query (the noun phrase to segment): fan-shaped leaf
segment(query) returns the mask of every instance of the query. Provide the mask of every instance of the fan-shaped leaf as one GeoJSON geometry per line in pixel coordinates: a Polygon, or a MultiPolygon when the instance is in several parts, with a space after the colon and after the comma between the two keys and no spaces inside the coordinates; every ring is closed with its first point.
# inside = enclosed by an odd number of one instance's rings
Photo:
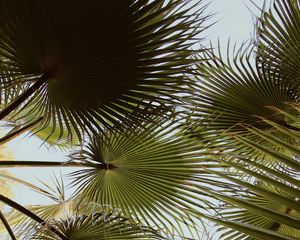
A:
{"type": "Polygon", "coordinates": [[[29,94],[34,94],[30,101],[21,100],[10,105],[12,109],[19,104],[23,107],[34,104],[30,114],[30,118],[45,117],[47,123],[51,120],[53,126],[70,130],[74,128],[78,136],[83,131],[98,130],[117,123],[133,116],[138,112],[140,117],[147,112],[156,113],[170,109],[168,103],[174,103],[177,94],[185,90],[182,86],[188,81],[183,75],[190,71],[189,66],[195,61],[189,58],[192,52],[189,48],[194,42],[196,35],[203,29],[199,26],[207,17],[202,15],[204,8],[199,6],[200,0],[194,5],[185,5],[190,1],[186,0],[164,1],[160,0],[148,1],[125,0],[113,1],[109,0],[93,1],[49,1],[29,0],[16,1],[6,0],[1,2],[0,11],[1,18],[0,25],[0,52],[1,80],[2,86],[11,85],[23,86],[25,99],[29,94]]]}

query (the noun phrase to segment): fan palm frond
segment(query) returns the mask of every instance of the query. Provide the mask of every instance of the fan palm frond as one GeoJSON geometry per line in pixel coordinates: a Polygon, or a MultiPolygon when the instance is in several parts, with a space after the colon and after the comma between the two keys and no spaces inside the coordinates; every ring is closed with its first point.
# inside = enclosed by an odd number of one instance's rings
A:
{"type": "MultiPolygon", "coordinates": [[[[47,224],[52,226],[51,229],[55,228],[69,239],[84,239],[84,237],[94,239],[163,239],[155,229],[145,227],[138,223],[120,216],[117,212],[108,207],[102,207],[98,205],[93,207],[89,207],[90,203],[84,206],[78,207],[78,199],[66,199],[64,185],[62,178],[55,177],[55,186],[54,188],[46,183],[42,182],[43,187],[39,187],[19,179],[11,177],[13,181],[20,183],[45,196],[51,199],[53,203],[44,205],[28,206],[26,208],[44,220],[47,224]]],[[[9,226],[13,226],[13,232],[18,239],[57,239],[57,233],[43,227],[37,222],[33,220],[29,217],[13,209],[8,215],[9,226]]]]}
{"type": "MultiPolygon", "coordinates": [[[[240,142],[234,140],[227,135],[246,136],[263,144],[263,139],[259,138],[247,130],[247,127],[255,127],[273,135],[280,136],[280,133],[272,126],[265,121],[269,120],[288,129],[299,131],[299,129],[291,124],[291,122],[279,109],[289,114],[294,115],[298,115],[298,109],[292,106],[299,102],[299,97],[296,92],[283,82],[278,84],[272,71],[261,71],[251,63],[251,56],[253,49],[245,48],[241,48],[234,53],[234,60],[223,59],[221,55],[212,50],[197,56],[200,59],[196,69],[200,74],[194,76],[195,80],[194,89],[194,93],[187,102],[189,110],[187,124],[187,131],[191,136],[195,136],[212,147],[226,147],[247,153],[252,154],[253,150],[246,147],[240,142]],[[204,62],[201,59],[207,58],[207,54],[211,60],[204,62]]],[[[282,135],[287,142],[292,141],[287,135],[282,135]]]]}
{"type": "MultiPolygon", "coordinates": [[[[253,212],[246,209],[237,208],[226,204],[226,208],[219,213],[225,218],[243,223],[249,224],[257,227],[277,232],[278,233],[292,237],[299,238],[300,236],[300,229],[295,228],[288,224],[282,223],[280,219],[277,222],[275,219],[271,219],[265,216],[261,215],[254,211],[253,212]]],[[[266,208],[278,213],[283,213],[285,215],[291,216],[295,219],[300,220],[300,213],[297,211],[283,204],[279,203],[276,199],[266,198],[260,195],[253,194],[243,195],[243,199],[247,201],[258,205],[258,206],[266,208]]],[[[276,188],[273,186],[262,183],[258,183],[258,186],[262,187],[269,191],[273,192],[287,199],[294,199],[294,196],[288,194],[281,189],[276,188]]],[[[227,230],[223,228],[219,228],[224,231],[223,238],[226,239],[231,239],[232,234],[238,237],[245,239],[253,239],[250,237],[245,238],[243,233],[238,234],[234,231],[227,230]]]]}
{"type": "Polygon", "coordinates": [[[5,109],[1,113],[2,117],[17,108],[24,108],[31,105],[35,107],[29,113],[30,118],[45,117],[45,124],[50,123],[59,129],[74,129],[77,135],[81,135],[81,131],[95,131],[114,124],[134,116],[136,112],[147,112],[156,113],[170,108],[169,103],[176,103],[176,95],[184,90],[183,86],[187,81],[183,74],[190,72],[189,67],[194,61],[189,58],[192,52],[189,48],[193,45],[196,35],[204,29],[201,25],[207,17],[203,13],[205,7],[200,7],[201,0],[187,6],[190,0],[161,1],[163,0],[145,1],[128,0],[116,1],[105,0],[97,1],[46,1],[30,0],[14,1],[6,0],[1,2],[0,12],[1,17],[0,26],[0,53],[1,85],[6,86],[23,86],[23,93],[5,109]],[[34,97],[27,100],[30,95],[34,97]]]}
{"type": "MultiPolygon", "coordinates": [[[[13,181],[19,183],[40,194],[46,197],[51,201],[49,204],[39,205],[32,205],[26,206],[27,209],[45,221],[50,221],[54,219],[64,219],[68,214],[74,213],[75,209],[75,204],[71,198],[67,198],[65,194],[65,188],[62,176],[59,178],[55,175],[54,182],[54,187],[42,181],[40,181],[43,186],[39,187],[23,180],[13,177],[8,178],[13,181]]],[[[28,234],[34,232],[34,229],[40,224],[21,212],[20,212],[13,208],[7,215],[8,222],[12,226],[16,236],[20,239],[28,239],[28,234]]]]}
{"type": "MultiPolygon", "coordinates": [[[[158,234],[158,232],[150,228],[142,226],[140,224],[132,222],[132,220],[127,219],[116,213],[111,211],[105,210],[101,212],[96,212],[90,215],[74,216],[68,218],[64,220],[59,220],[48,223],[51,224],[58,229],[70,240],[83,240],[87,239],[92,240],[105,239],[103,240],[124,239],[154,239],[166,239],[158,234]]],[[[41,240],[57,240],[57,236],[43,228],[34,235],[32,239],[41,240]]]]}
{"type": "MultiPolygon", "coordinates": [[[[144,222],[149,226],[156,225],[163,228],[169,233],[175,230],[179,231],[177,224],[190,225],[194,223],[188,211],[200,211],[206,208],[209,203],[204,197],[191,193],[188,186],[196,182],[202,184],[213,181],[219,182],[211,179],[208,174],[202,174],[203,157],[200,152],[204,151],[192,140],[182,137],[179,131],[178,124],[167,119],[147,122],[133,130],[124,128],[115,128],[94,137],[84,151],[77,157],[72,157],[87,164],[92,167],[72,172],[73,183],[77,188],[77,193],[88,202],[95,202],[101,205],[107,205],[120,210],[123,215],[129,218],[132,216],[144,222]]],[[[175,234],[183,234],[179,232],[175,234]]]]}
{"type": "MultiPolygon", "coordinates": [[[[226,227],[219,228],[223,232],[222,239],[299,239],[300,235],[300,206],[299,202],[300,196],[300,182],[298,177],[300,170],[299,154],[300,154],[299,148],[292,145],[275,136],[270,136],[262,131],[254,128],[250,131],[256,134],[261,138],[267,139],[275,144],[283,146],[293,153],[287,155],[260,145],[256,141],[238,136],[239,141],[246,141],[251,147],[262,151],[270,157],[285,164],[284,166],[288,166],[289,170],[279,168],[275,169],[268,167],[254,159],[243,156],[235,156],[225,155],[217,160],[227,166],[226,171],[220,169],[213,172],[221,178],[234,184],[241,189],[237,192],[216,192],[212,189],[208,191],[215,197],[225,203],[225,208],[222,207],[218,217],[209,218],[226,227]],[[234,173],[229,170],[235,169],[234,173]],[[228,159],[230,157],[235,159],[228,159]]],[[[280,126],[276,127],[299,141],[299,134],[280,126]]]]}
{"type": "Polygon", "coordinates": [[[299,91],[300,82],[298,65],[300,60],[299,56],[300,50],[299,39],[300,41],[300,33],[299,29],[300,25],[300,2],[296,0],[289,0],[287,1],[279,0],[274,2],[273,6],[268,11],[263,10],[262,15],[259,19],[258,23],[257,38],[257,44],[258,48],[257,53],[257,61],[262,64],[262,68],[268,67],[276,74],[279,81],[284,81],[291,86],[291,88],[299,91]]]}

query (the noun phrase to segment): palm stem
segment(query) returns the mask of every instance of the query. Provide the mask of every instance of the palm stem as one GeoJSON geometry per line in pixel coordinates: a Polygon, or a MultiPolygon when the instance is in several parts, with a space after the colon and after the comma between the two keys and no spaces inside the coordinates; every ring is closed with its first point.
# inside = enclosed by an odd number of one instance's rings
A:
{"type": "Polygon", "coordinates": [[[94,167],[95,165],[87,163],[78,162],[74,162],[68,161],[70,162],[58,161],[18,161],[12,160],[4,161],[6,160],[1,160],[0,163],[0,168],[13,167],[94,167]]]}
{"type": "Polygon", "coordinates": [[[48,74],[44,74],[30,87],[15,99],[7,106],[0,112],[0,120],[1,120],[9,114],[25,101],[27,99],[37,90],[49,79],[49,75],[48,74]]]}
{"type": "Polygon", "coordinates": [[[16,183],[21,184],[37,191],[39,191],[42,189],[38,187],[33,184],[30,183],[26,181],[15,177],[9,174],[7,174],[4,172],[0,171],[0,177],[3,178],[13,181],[16,183]]]}
{"type": "Polygon", "coordinates": [[[0,194],[0,201],[6,204],[20,212],[37,222],[41,224],[41,225],[45,227],[58,236],[63,240],[69,240],[66,236],[52,226],[47,224],[43,219],[36,215],[32,212],[19,204],[4,196],[0,194]]]}
{"type": "Polygon", "coordinates": [[[38,123],[43,120],[43,117],[40,117],[40,118],[32,122],[25,125],[25,126],[18,129],[14,131],[12,131],[5,136],[1,138],[0,139],[0,145],[5,143],[11,140],[28,130],[32,127],[38,123]]]}
{"type": "Polygon", "coordinates": [[[4,215],[3,215],[1,211],[0,212],[0,218],[2,222],[10,236],[12,240],[16,240],[16,237],[15,237],[13,232],[9,225],[9,224],[6,219],[4,215]]]}
{"type": "Polygon", "coordinates": [[[300,128],[298,128],[287,123],[286,123],[284,124],[283,125],[283,126],[291,130],[299,132],[300,130],[300,128]]]}

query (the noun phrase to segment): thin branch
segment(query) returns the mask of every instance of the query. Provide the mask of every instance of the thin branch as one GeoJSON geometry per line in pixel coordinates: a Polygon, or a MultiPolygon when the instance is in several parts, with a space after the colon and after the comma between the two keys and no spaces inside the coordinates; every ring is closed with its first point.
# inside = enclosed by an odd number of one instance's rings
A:
{"type": "Polygon", "coordinates": [[[23,133],[31,128],[38,123],[43,120],[43,117],[41,117],[35,121],[32,122],[27,124],[19,129],[16,130],[9,133],[5,136],[1,138],[0,139],[0,145],[5,143],[9,141],[23,133]]]}
{"type": "Polygon", "coordinates": [[[36,215],[32,212],[19,204],[4,196],[0,194],[0,201],[6,204],[20,212],[37,222],[58,236],[63,240],[69,240],[67,237],[58,230],[52,226],[47,224],[43,219],[36,215]]]}
{"type": "Polygon", "coordinates": [[[33,184],[30,183],[26,181],[12,176],[8,174],[6,174],[0,171],[0,177],[3,178],[8,179],[15,182],[16,183],[18,183],[28,187],[36,191],[40,191],[42,189],[38,187],[33,184]]]}
{"type": "MultiPolygon", "coordinates": [[[[0,168],[18,167],[95,167],[95,164],[86,163],[82,162],[66,161],[67,162],[59,161],[20,161],[10,160],[6,161],[4,160],[0,160],[0,168]]],[[[105,168],[105,166],[102,167],[105,168]]]]}
{"type": "Polygon", "coordinates": [[[10,236],[12,240],[16,240],[16,237],[15,237],[13,232],[9,225],[9,224],[6,219],[4,215],[3,215],[1,211],[0,212],[0,218],[2,222],[10,236]]]}
{"type": "Polygon", "coordinates": [[[44,74],[31,86],[25,91],[15,99],[7,106],[0,112],[0,120],[1,120],[9,114],[25,101],[27,99],[37,90],[49,79],[49,75],[48,74],[44,74]]]}

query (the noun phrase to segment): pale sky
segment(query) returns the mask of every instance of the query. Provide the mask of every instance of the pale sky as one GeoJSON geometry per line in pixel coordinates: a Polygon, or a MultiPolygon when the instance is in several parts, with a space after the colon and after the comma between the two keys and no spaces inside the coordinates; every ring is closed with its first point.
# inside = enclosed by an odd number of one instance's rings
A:
{"type": "MultiPolygon", "coordinates": [[[[252,36],[254,28],[254,18],[249,9],[256,14],[258,14],[258,10],[253,5],[250,0],[206,0],[203,2],[212,2],[208,9],[212,12],[217,14],[210,21],[216,21],[216,24],[206,31],[207,39],[211,39],[213,43],[216,43],[218,38],[220,39],[221,47],[224,52],[227,45],[227,41],[230,37],[231,42],[241,43],[247,40],[252,36]]],[[[63,153],[58,150],[50,150],[45,147],[47,146],[41,146],[41,141],[35,137],[28,138],[22,135],[8,144],[9,148],[13,151],[16,159],[21,160],[65,160],[66,158],[63,153]]],[[[60,169],[46,168],[42,169],[26,168],[19,169],[14,169],[11,171],[15,176],[34,183],[38,183],[35,178],[38,178],[48,183],[50,182],[54,172],[59,173],[60,169]]],[[[21,187],[14,187],[14,199],[23,204],[37,204],[46,203],[45,199],[21,186],[21,187]]],[[[252,0],[256,5],[263,5],[263,0],[252,0]]],[[[62,174],[69,171],[62,169],[62,174]]],[[[270,2],[271,0],[266,1],[270,2]]]]}

